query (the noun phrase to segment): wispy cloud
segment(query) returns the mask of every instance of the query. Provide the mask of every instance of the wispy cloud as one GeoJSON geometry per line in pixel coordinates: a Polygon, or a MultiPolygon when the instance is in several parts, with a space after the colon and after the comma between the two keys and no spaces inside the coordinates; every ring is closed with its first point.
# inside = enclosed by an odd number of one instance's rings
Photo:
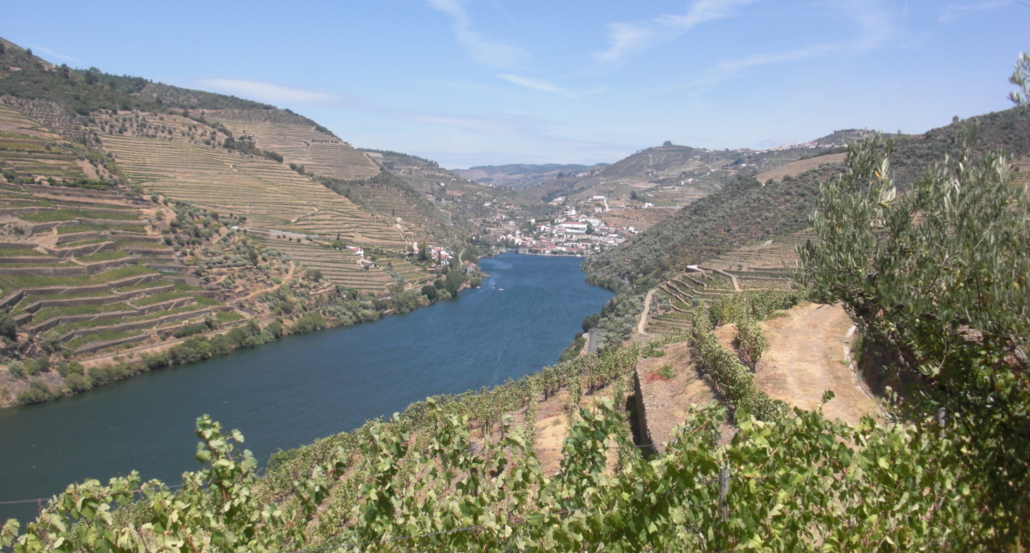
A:
{"type": "Polygon", "coordinates": [[[48,57],[80,64],[85,62],[73,57],[64,55],[42,46],[29,44],[28,46],[32,49],[34,54],[39,55],[41,53],[48,57]]]}
{"type": "Polygon", "coordinates": [[[404,120],[442,126],[469,132],[505,136],[528,137],[538,137],[546,134],[552,125],[545,121],[534,118],[505,115],[466,115],[424,112],[400,111],[387,111],[388,114],[404,120]]]}
{"type": "Polygon", "coordinates": [[[702,78],[694,82],[690,86],[705,83],[711,84],[733,76],[746,69],[759,66],[809,59],[844,52],[860,52],[881,48],[902,34],[895,14],[890,10],[885,8],[876,0],[841,0],[832,4],[858,27],[858,34],[853,38],[839,41],[815,43],[795,49],[760,53],[740,58],[722,60],[702,78]]]}
{"type": "Polygon", "coordinates": [[[530,56],[521,48],[489,40],[473,30],[471,20],[460,0],[425,0],[427,4],[433,8],[449,15],[453,20],[453,29],[457,42],[467,48],[472,58],[478,62],[491,67],[503,68],[512,67],[530,56]]]}
{"type": "Polygon", "coordinates": [[[959,19],[963,13],[994,10],[1011,6],[1013,4],[1012,0],[989,0],[968,4],[951,4],[945,7],[944,11],[938,18],[938,22],[947,23],[959,19]]]}
{"type": "Polygon", "coordinates": [[[663,15],[642,23],[617,22],[608,25],[610,45],[608,49],[594,54],[596,60],[603,63],[608,63],[621,61],[633,55],[641,53],[658,45],[672,40],[704,22],[730,17],[734,14],[738,6],[752,3],[757,0],[696,0],[685,15],[663,15]]]}
{"type": "Polygon", "coordinates": [[[290,87],[265,82],[242,79],[222,78],[203,78],[193,81],[195,85],[221,92],[240,96],[244,98],[272,103],[311,105],[334,105],[342,103],[346,100],[343,96],[327,92],[300,88],[290,87]]]}
{"type": "Polygon", "coordinates": [[[567,94],[566,90],[560,87],[541,81],[509,74],[497,74],[498,77],[514,84],[531,89],[545,92],[567,94]]]}

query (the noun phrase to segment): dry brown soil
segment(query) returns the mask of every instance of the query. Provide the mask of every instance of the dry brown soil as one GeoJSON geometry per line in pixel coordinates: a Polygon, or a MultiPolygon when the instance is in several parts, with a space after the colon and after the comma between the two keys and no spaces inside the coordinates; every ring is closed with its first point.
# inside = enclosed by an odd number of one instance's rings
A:
{"type": "MultiPolygon", "coordinates": [[[[663,357],[638,359],[636,368],[642,389],[647,417],[648,432],[653,443],[659,452],[664,451],[665,445],[673,429],[684,422],[692,404],[699,406],[716,401],[716,396],[707,381],[698,374],[692,362],[688,345],[684,343],[676,343],[665,346],[666,353],[663,357]],[[672,366],[674,377],[666,381],[657,372],[665,363],[672,366]]],[[[724,438],[728,439],[731,431],[728,427],[724,429],[724,438]]]]}
{"type": "Polygon", "coordinates": [[[831,420],[838,418],[855,426],[863,415],[879,416],[880,412],[878,404],[865,390],[846,359],[845,348],[850,348],[850,338],[846,337],[853,323],[840,305],[803,303],[787,311],[785,315],[765,322],[765,335],[769,342],[769,347],[756,367],[755,384],[772,398],[782,400],[793,406],[808,410],[817,408],[825,391],[832,390],[836,397],[823,406],[824,415],[831,420]]]}

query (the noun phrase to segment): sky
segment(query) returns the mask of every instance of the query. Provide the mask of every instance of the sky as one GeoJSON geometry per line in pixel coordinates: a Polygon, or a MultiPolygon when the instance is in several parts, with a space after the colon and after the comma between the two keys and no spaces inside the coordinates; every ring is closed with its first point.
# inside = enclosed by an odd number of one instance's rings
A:
{"type": "Polygon", "coordinates": [[[665,141],[696,147],[760,149],[807,141],[850,127],[916,134],[961,118],[1010,108],[1008,76],[1020,51],[1030,51],[1030,0],[711,0],[618,2],[601,0],[408,0],[293,2],[47,0],[43,2],[8,2],[0,8],[0,35],[53,63],[128,75],[270,103],[309,116],[354,146],[404,152],[432,159],[449,168],[512,163],[609,163],[665,141]]]}

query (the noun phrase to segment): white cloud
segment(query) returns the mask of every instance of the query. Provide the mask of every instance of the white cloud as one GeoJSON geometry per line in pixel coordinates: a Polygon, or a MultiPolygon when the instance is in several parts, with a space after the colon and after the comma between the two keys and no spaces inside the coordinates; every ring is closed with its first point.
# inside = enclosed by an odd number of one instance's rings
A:
{"type": "Polygon", "coordinates": [[[594,54],[595,59],[602,63],[616,62],[645,51],[657,45],[674,39],[698,25],[708,21],[730,17],[734,14],[736,7],[754,2],[755,0],[697,0],[684,15],[662,15],[644,23],[613,23],[608,25],[610,45],[608,49],[594,54]]]}
{"type": "Polygon", "coordinates": [[[554,93],[568,93],[565,89],[545,82],[509,74],[498,74],[497,76],[500,78],[517,85],[539,91],[554,93]]]}
{"type": "Polygon", "coordinates": [[[1011,6],[1013,4],[1012,0],[990,0],[971,4],[965,4],[961,5],[955,4],[948,5],[938,19],[939,22],[946,23],[957,20],[963,13],[982,11],[987,11],[1011,6]]]}
{"type": "Polygon", "coordinates": [[[512,67],[528,57],[528,53],[517,47],[490,41],[472,29],[471,20],[463,6],[461,0],[425,0],[432,8],[445,13],[453,18],[453,29],[457,42],[467,48],[472,58],[478,62],[491,67],[512,67]]]}
{"type": "Polygon", "coordinates": [[[790,50],[760,53],[745,57],[720,61],[700,82],[714,83],[733,76],[743,70],[753,67],[801,60],[844,52],[859,52],[881,48],[902,34],[894,13],[881,5],[878,0],[840,0],[834,4],[859,30],[856,37],[849,40],[817,43],[790,50]]]}
{"type": "Polygon", "coordinates": [[[319,105],[338,104],[345,99],[341,96],[327,92],[284,86],[270,83],[242,79],[222,78],[204,78],[195,81],[195,85],[225,93],[233,94],[244,98],[272,103],[312,105],[319,105]]]}

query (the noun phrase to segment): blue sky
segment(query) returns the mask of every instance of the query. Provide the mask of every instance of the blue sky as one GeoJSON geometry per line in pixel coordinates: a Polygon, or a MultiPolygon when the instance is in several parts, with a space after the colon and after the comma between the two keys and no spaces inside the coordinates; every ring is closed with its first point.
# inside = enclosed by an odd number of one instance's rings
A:
{"type": "Polygon", "coordinates": [[[422,0],[363,2],[144,2],[55,0],[46,2],[9,2],[1,8],[0,35],[53,62],[139,76],[175,85],[233,94],[286,107],[315,119],[355,146],[403,151],[434,159],[449,168],[508,163],[611,163],[633,152],[665,141],[706,148],[763,148],[813,139],[847,127],[916,133],[949,123],[953,116],[965,117],[1009,108],[1007,80],[1019,51],[1030,51],[1030,0],[712,0],[635,2],[506,0],[422,0]]]}

